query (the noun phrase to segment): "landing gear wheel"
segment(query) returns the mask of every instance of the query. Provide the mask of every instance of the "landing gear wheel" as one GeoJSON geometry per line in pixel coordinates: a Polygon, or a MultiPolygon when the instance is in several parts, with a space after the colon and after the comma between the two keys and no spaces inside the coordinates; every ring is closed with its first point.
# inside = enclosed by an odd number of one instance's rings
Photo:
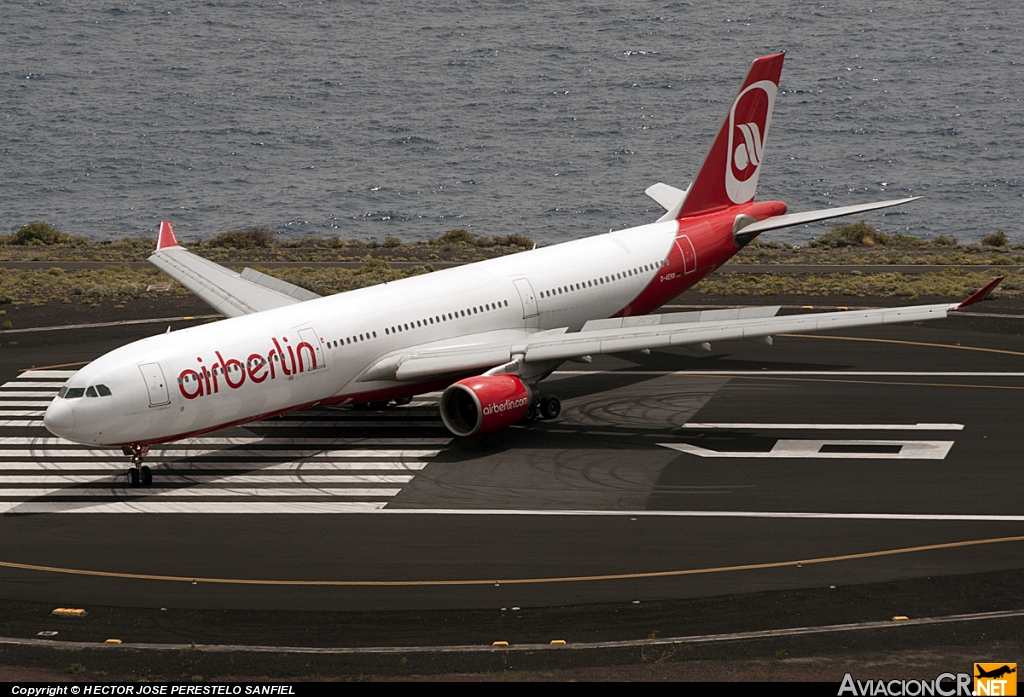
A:
{"type": "Polygon", "coordinates": [[[148,466],[140,466],[139,471],[141,478],[141,485],[147,487],[152,485],[152,472],[148,466]]]}
{"type": "Polygon", "coordinates": [[[134,488],[139,486],[140,482],[140,473],[138,468],[133,467],[128,470],[128,477],[130,486],[134,488]]]}
{"type": "Polygon", "coordinates": [[[538,415],[538,410],[537,405],[531,403],[527,408],[526,412],[522,420],[525,424],[533,421],[537,419],[538,415]]]}
{"type": "Polygon", "coordinates": [[[560,401],[555,397],[546,397],[541,399],[540,404],[540,413],[544,419],[553,419],[559,416],[561,409],[560,401]]]}
{"type": "Polygon", "coordinates": [[[370,403],[370,409],[377,411],[385,410],[390,402],[386,401],[376,401],[370,403]]]}

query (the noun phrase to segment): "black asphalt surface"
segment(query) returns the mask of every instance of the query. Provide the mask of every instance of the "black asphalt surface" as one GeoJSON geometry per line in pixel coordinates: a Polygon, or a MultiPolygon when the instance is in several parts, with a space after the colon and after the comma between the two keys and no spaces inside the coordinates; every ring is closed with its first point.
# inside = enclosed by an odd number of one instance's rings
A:
{"type": "MultiPolygon", "coordinates": [[[[0,515],[0,562],[128,574],[121,578],[0,567],[5,636],[32,637],[52,624],[63,633],[54,639],[150,641],[308,645],[389,645],[610,640],[747,630],[1023,608],[1019,577],[1024,557],[1024,537],[1019,416],[1024,387],[1022,320],[982,317],[839,332],[841,338],[777,336],[773,348],[742,342],[714,345],[709,353],[686,350],[597,359],[590,365],[568,363],[543,385],[564,403],[561,418],[445,446],[380,512],[328,514],[17,514],[0,515]],[[818,453],[857,453],[858,457],[762,457],[782,441],[827,441],[818,453]],[[953,444],[941,459],[875,459],[921,441],[953,444]],[[776,428],[777,424],[860,425],[961,424],[961,430],[776,428]],[[45,614],[55,606],[92,608],[88,619],[53,621],[45,614]],[[731,457],[701,457],[664,444],[692,446],[731,457]],[[742,427],[683,428],[688,423],[746,425],[742,427]],[[132,574],[168,576],[174,580],[144,580],[132,574]],[[306,585],[271,585],[266,581],[300,581],[306,585]]],[[[153,325],[23,334],[0,352],[0,377],[12,381],[22,368],[82,362],[158,329],[153,325]]],[[[367,420],[364,437],[446,437],[435,407],[422,405],[350,417],[367,420]]],[[[880,638],[804,639],[788,643],[791,653],[870,645],[941,644],[949,630],[917,629],[880,638]]],[[[1004,620],[954,632],[958,642],[1020,639],[1021,620],[1004,620]]],[[[315,426],[246,430],[257,435],[312,437],[334,432],[315,426]]],[[[6,647],[0,657],[45,662],[38,650],[6,647]]],[[[725,653],[766,652],[771,642],[749,642],[725,653]]],[[[346,665],[375,670],[371,659],[346,665]]]]}

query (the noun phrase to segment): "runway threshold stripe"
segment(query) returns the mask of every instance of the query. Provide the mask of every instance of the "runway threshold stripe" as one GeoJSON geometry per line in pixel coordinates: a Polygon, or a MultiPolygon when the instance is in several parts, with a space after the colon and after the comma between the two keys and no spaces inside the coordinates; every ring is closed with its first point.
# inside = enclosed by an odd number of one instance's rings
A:
{"type": "MultiPolygon", "coordinates": [[[[249,484],[291,484],[309,487],[321,484],[341,484],[364,483],[399,484],[407,483],[413,479],[413,475],[377,474],[338,474],[319,472],[304,472],[300,474],[223,474],[216,475],[202,474],[168,474],[157,471],[156,478],[161,486],[168,484],[207,484],[214,483],[226,485],[249,484]]],[[[99,484],[116,483],[118,489],[124,489],[125,476],[120,473],[115,475],[79,475],[57,474],[13,475],[0,476],[0,487],[14,485],[99,484]]],[[[0,496],[6,496],[8,491],[20,491],[16,489],[0,489],[0,496]]],[[[127,468],[122,464],[122,470],[127,468]]]]}
{"type": "MultiPolygon", "coordinates": [[[[904,621],[880,621],[833,625],[799,627],[718,634],[596,642],[576,642],[558,645],[548,643],[536,644],[513,644],[508,646],[476,645],[337,647],[315,647],[230,644],[195,644],[123,643],[116,646],[133,650],[222,653],[318,654],[322,655],[425,654],[489,653],[513,651],[570,651],[633,648],[728,642],[859,631],[899,629],[911,626],[922,626],[1024,617],[1024,609],[909,619],[904,621]]],[[[110,650],[112,647],[94,642],[60,641],[45,639],[10,637],[0,637],[0,645],[19,646],[80,651],[86,649],[110,650]]]]}
{"type": "MultiPolygon", "coordinates": [[[[197,437],[153,446],[151,451],[176,449],[176,450],[213,445],[225,445],[229,446],[242,445],[284,445],[316,447],[324,449],[355,445],[390,445],[401,446],[446,445],[452,441],[452,437],[436,438],[362,438],[358,437],[346,438],[282,438],[254,436],[250,437],[197,437]]],[[[62,438],[46,436],[33,437],[29,436],[8,436],[0,438],[0,445],[67,446],[79,449],[88,449],[94,446],[85,446],[62,438]]],[[[105,446],[95,446],[100,449],[105,446]]]]}
{"type": "Polygon", "coordinates": [[[346,587],[393,587],[530,585],[650,579],[781,568],[799,568],[805,566],[952,549],[984,545],[1012,543],[1024,541],[1024,536],[1014,536],[960,541],[805,559],[692,569],[560,577],[427,580],[311,580],[287,579],[240,579],[209,577],[164,575],[82,569],[0,561],[0,567],[28,571],[131,580],[159,581],[194,584],[201,583],[228,585],[267,586],[346,587]]]}
{"type": "MultiPolygon", "coordinates": [[[[0,498],[9,499],[13,498],[62,497],[70,498],[91,497],[118,497],[124,499],[149,499],[160,496],[181,497],[215,497],[232,498],[255,497],[322,496],[347,497],[392,497],[400,493],[401,489],[385,488],[345,488],[332,486],[316,487],[307,482],[302,487],[286,488],[273,488],[245,487],[231,486],[231,481],[225,481],[223,488],[184,487],[176,488],[159,487],[129,488],[122,486],[90,489],[69,487],[45,489],[11,488],[0,488],[0,498]]],[[[5,503],[17,503],[9,501],[5,503]]]]}
{"type": "MultiPolygon", "coordinates": [[[[364,471],[418,471],[426,467],[428,463],[423,461],[394,462],[384,461],[327,461],[255,462],[236,460],[212,460],[201,462],[181,462],[155,463],[153,467],[154,475],[161,478],[166,476],[168,470],[178,473],[190,473],[203,474],[205,470],[218,470],[275,471],[288,470],[312,475],[317,473],[355,470],[364,471]]],[[[122,472],[129,467],[128,461],[122,459],[115,461],[73,461],[63,462],[51,461],[44,464],[36,461],[22,461],[0,462],[0,471],[31,471],[40,473],[36,477],[65,472],[108,470],[122,472]]],[[[11,479],[12,475],[0,474],[0,484],[11,479]]]]}

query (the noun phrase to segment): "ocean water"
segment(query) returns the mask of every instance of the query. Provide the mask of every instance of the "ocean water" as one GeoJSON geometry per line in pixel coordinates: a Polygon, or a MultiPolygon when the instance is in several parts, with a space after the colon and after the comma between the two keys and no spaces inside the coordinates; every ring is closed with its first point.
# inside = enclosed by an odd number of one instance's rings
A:
{"type": "MultiPolygon", "coordinates": [[[[753,57],[787,51],[758,197],[784,199],[792,212],[914,195],[925,198],[891,212],[864,216],[885,231],[975,240],[1002,228],[1013,241],[1023,241],[1024,85],[1024,3],[990,0],[968,3],[880,2],[616,2],[612,0],[541,2],[415,2],[184,0],[169,4],[90,0],[1,1],[0,9],[1,232],[35,219],[96,239],[154,234],[161,219],[170,219],[183,239],[266,223],[291,236],[424,239],[456,227],[487,235],[525,234],[541,242],[558,242],[649,222],[662,212],[642,191],[657,180],[683,187],[693,178],[753,57]]],[[[767,235],[799,245],[828,228],[822,223],[767,235]]]]}

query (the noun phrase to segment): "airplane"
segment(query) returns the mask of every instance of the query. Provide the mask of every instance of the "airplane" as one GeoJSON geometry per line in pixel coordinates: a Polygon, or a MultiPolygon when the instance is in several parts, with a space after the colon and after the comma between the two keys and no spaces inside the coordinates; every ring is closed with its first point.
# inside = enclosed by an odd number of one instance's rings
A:
{"type": "Polygon", "coordinates": [[[1016,668],[1012,668],[1008,665],[1004,665],[991,671],[987,671],[980,667],[980,665],[976,664],[978,673],[975,677],[978,678],[990,678],[997,679],[1016,672],[1016,668]]]}
{"type": "Polygon", "coordinates": [[[662,314],[651,313],[716,270],[762,232],[909,203],[908,198],[789,214],[785,202],[754,200],[784,57],[782,53],[755,59],[694,181],[684,190],[659,182],[645,191],[667,211],[652,223],[325,297],[248,268],[240,274],[199,257],[179,245],[169,222],[163,222],[151,261],[228,319],[145,338],[107,353],[72,375],[46,410],[43,424],[54,435],[85,445],[119,446],[131,462],[126,475],[131,486],[152,484],[152,471],[142,463],[151,446],[314,406],[407,403],[413,395],[443,389],[439,410],[445,427],[458,437],[482,435],[527,419],[557,417],[561,409],[558,397],[541,393],[539,384],[566,360],[588,361],[594,355],[683,346],[698,347],[717,340],[752,339],[770,343],[772,335],[941,318],[985,298],[1001,277],[960,303],[778,316],[779,307],[755,307],[662,314]]]}

